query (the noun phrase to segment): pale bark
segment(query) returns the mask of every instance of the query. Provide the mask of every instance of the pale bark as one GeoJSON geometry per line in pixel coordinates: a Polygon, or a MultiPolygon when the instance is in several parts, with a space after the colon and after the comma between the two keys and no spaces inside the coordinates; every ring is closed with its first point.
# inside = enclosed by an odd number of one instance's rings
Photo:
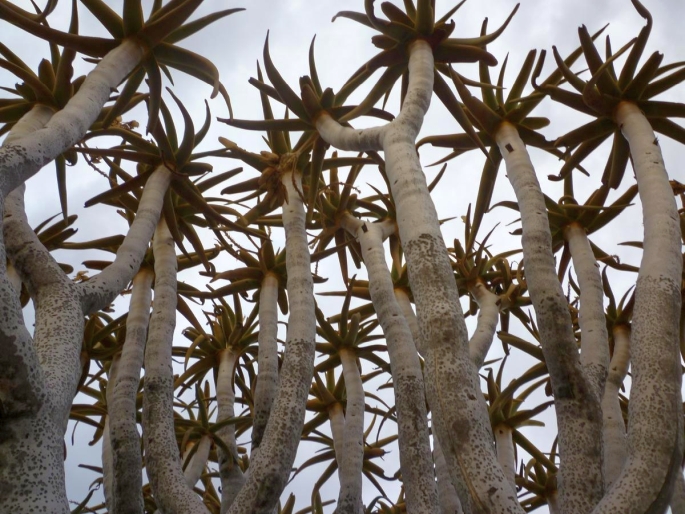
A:
{"type": "Polygon", "coordinates": [[[335,455],[338,466],[342,462],[343,456],[343,448],[345,420],[344,414],[342,406],[338,401],[329,406],[328,411],[335,455]]]}
{"type": "Polygon", "coordinates": [[[360,514],[363,508],[362,499],[362,487],[363,443],[365,396],[360,373],[353,350],[343,348],[339,351],[347,396],[341,460],[338,464],[340,487],[337,505],[335,510],[335,514],[360,514]]]}
{"type": "Polygon", "coordinates": [[[369,278],[369,292],[388,347],[397,410],[400,457],[400,467],[408,512],[434,514],[438,508],[437,492],[432,464],[424,387],[424,380],[417,352],[408,323],[395,297],[395,291],[385,258],[383,240],[395,230],[394,223],[371,224],[352,218],[350,214],[342,225],[358,239],[369,278]]]}
{"type": "Polygon", "coordinates": [[[270,514],[277,503],[280,495],[285,486],[294,461],[304,422],[305,408],[313,376],[316,326],[312,276],[310,268],[310,257],[305,226],[305,211],[302,201],[301,176],[292,163],[285,163],[286,169],[281,178],[288,194],[288,203],[284,204],[282,215],[286,238],[286,255],[287,287],[290,312],[283,363],[280,374],[278,395],[274,403],[259,451],[251,462],[246,483],[230,510],[234,514],[249,512],[257,514],[270,514]]]}
{"type": "Polygon", "coordinates": [[[439,506],[441,514],[470,514],[470,510],[466,511],[463,509],[457,491],[452,483],[445,459],[437,437],[433,437],[433,455],[435,466],[435,472],[437,483],[439,506]]]}
{"type": "Polygon", "coordinates": [[[676,476],[673,493],[670,504],[672,514],[685,514],[685,478],[681,469],[680,471],[676,476]]]}
{"type": "Polygon", "coordinates": [[[114,512],[113,507],[113,485],[114,477],[111,442],[109,432],[110,430],[109,415],[106,415],[104,421],[104,427],[101,445],[101,450],[103,490],[103,495],[105,500],[105,504],[107,508],[107,512],[114,512]]]}
{"type": "Polygon", "coordinates": [[[9,261],[6,269],[7,273],[7,277],[14,290],[18,299],[21,293],[22,287],[22,281],[16,269],[9,261]]]}
{"type": "Polygon", "coordinates": [[[277,310],[278,288],[278,279],[270,273],[263,278],[259,294],[258,372],[254,398],[254,417],[252,433],[252,449],[253,453],[259,446],[269,417],[273,401],[276,396],[278,388],[278,361],[277,330],[278,314],[277,310]]]}
{"type": "MultiPolygon", "coordinates": [[[[459,495],[454,485],[441,447],[436,434],[433,432],[433,449],[432,453],[437,486],[439,507],[442,514],[471,514],[471,508],[470,494],[466,488],[464,480],[460,478],[458,484],[462,491],[461,498],[466,498],[465,507],[461,503],[459,495]]],[[[421,343],[420,332],[417,318],[408,295],[404,289],[396,288],[394,294],[409,328],[416,348],[421,356],[423,356],[423,347],[421,343]]]]}
{"type": "MultiPolygon", "coordinates": [[[[0,301],[5,307],[0,315],[0,379],[5,384],[0,390],[0,403],[3,411],[0,421],[3,427],[0,443],[3,451],[3,462],[0,468],[0,489],[4,508],[13,513],[52,512],[65,514],[69,512],[64,483],[62,415],[56,417],[50,389],[34,342],[25,326],[16,290],[8,278],[6,266],[7,260],[3,234],[0,232],[0,301]]],[[[43,126],[53,114],[51,109],[37,105],[17,122],[5,140],[3,146],[28,134],[43,126]]],[[[15,242],[20,246],[25,230],[22,210],[14,224],[20,229],[15,231],[15,242]]],[[[4,211],[4,195],[0,195],[0,211],[4,211]]],[[[22,201],[21,193],[15,200],[22,201]]]]}
{"type": "Polygon", "coordinates": [[[45,378],[45,384],[49,391],[56,421],[62,424],[65,431],[68,416],[81,372],[80,352],[81,354],[84,321],[77,288],[42,244],[27,221],[24,205],[24,185],[6,198],[5,209],[4,230],[6,250],[32,297],[36,311],[36,323],[34,335],[34,344],[45,378]]]}
{"type": "Polygon", "coordinates": [[[104,308],[114,300],[132,279],[139,269],[161,214],[165,194],[171,181],[171,173],[167,167],[162,165],[153,172],[147,181],[133,222],[116,254],[115,260],[101,272],[87,281],[79,285],[83,311],[87,314],[95,312],[104,308]]]}
{"type": "Polygon", "coordinates": [[[494,428],[495,440],[498,460],[504,472],[512,487],[516,487],[515,479],[516,475],[516,469],[515,448],[513,440],[513,429],[505,424],[500,424],[494,428]]]}
{"type": "Polygon", "coordinates": [[[103,490],[108,512],[114,512],[113,506],[114,490],[114,473],[112,449],[110,434],[110,420],[111,416],[110,407],[113,396],[113,390],[118,370],[120,359],[120,354],[116,354],[112,359],[107,378],[106,401],[108,413],[105,418],[102,440],[102,446],[101,450],[103,475],[103,490]]]}
{"type": "Polygon", "coordinates": [[[599,267],[584,228],[576,223],[571,223],[564,228],[564,236],[567,242],[578,281],[580,293],[579,323],[581,331],[581,347],[580,362],[598,398],[603,396],[609,361],[608,335],[604,310],[604,295],[599,267]]]}
{"type": "Polygon", "coordinates": [[[408,266],[410,283],[415,300],[426,360],[427,394],[433,415],[434,428],[440,441],[454,482],[463,476],[478,508],[503,512],[522,512],[514,491],[507,481],[497,461],[486,403],[480,389],[479,379],[468,354],[468,336],[455,281],[437,215],[415,147],[415,140],[430,102],[433,86],[434,62],[430,45],[421,39],[409,46],[409,83],[401,112],[394,121],[382,128],[358,130],[341,126],[325,113],[316,119],[317,130],[328,143],[338,148],[361,151],[384,149],[387,175],[396,208],[399,231],[408,266]],[[451,383],[456,387],[444,387],[451,383]]]}
{"type": "Polygon", "coordinates": [[[526,281],[535,310],[543,352],[551,380],[559,431],[559,445],[561,464],[559,474],[560,505],[564,513],[580,514],[590,512],[603,496],[602,460],[602,423],[600,399],[593,389],[580,361],[567,302],[557,276],[552,248],[552,241],[544,198],[529,155],[515,127],[504,121],[497,130],[494,138],[505,161],[507,174],[515,192],[521,215],[522,235],[521,243],[524,257],[526,281]]]}
{"type": "Polygon", "coordinates": [[[499,305],[500,301],[497,295],[491,292],[482,282],[477,282],[470,291],[479,306],[478,316],[476,329],[469,341],[469,354],[472,361],[477,370],[482,367],[493,341],[497,328],[499,317],[499,305]]]}
{"type": "MultiPolygon", "coordinates": [[[[238,456],[235,435],[235,424],[229,424],[219,429],[216,434],[225,444],[229,450],[228,454],[221,448],[217,448],[220,477],[222,486],[221,513],[227,512],[245,482],[245,478],[238,464],[238,456]]],[[[218,356],[219,366],[217,374],[216,392],[218,408],[217,423],[235,417],[234,409],[235,397],[233,382],[238,355],[229,347],[219,352],[218,356]]]]}
{"type": "Polygon", "coordinates": [[[187,456],[184,456],[184,474],[188,487],[192,489],[200,479],[205,470],[209,457],[212,442],[211,437],[207,435],[203,435],[197,444],[197,448],[188,461],[187,456]]]}
{"type": "Polygon", "coordinates": [[[135,67],[143,56],[143,48],[132,39],[126,39],[119,46],[108,53],[88,75],[85,81],[63,109],[55,114],[45,126],[31,134],[14,140],[0,149],[0,194],[3,198],[36,173],[45,165],[80,141],[97,118],[112,92],[135,67]]]}
{"type": "Polygon", "coordinates": [[[139,435],[136,418],[136,399],[144,358],[145,344],[150,317],[151,289],[154,274],[151,269],[143,267],[136,275],[133,281],[129,310],[126,322],[126,335],[115,380],[111,382],[112,396],[108,400],[108,411],[110,415],[109,432],[114,450],[113,458],[114,474],[114,509],[111,513],[142,514],[143,510],[142,481],[142,458],[139,435]]]}
{"type": "Polygon", "coordinates": [[[619,392],[629,368],[630,358],[630,326],[620,325],[613,328],[614,349],[607,378],[602,402],[603,422],[604,479],[607,491],[613,484],[623,469],[627,453],[626,428],[619,400],[619,392]]]}
{"type": "Polygon", "coordinates": [[[154,301],[145,354],[145,368],[143,406],[143,437],[145,448],[146,468],[153,494],[159,508],[165,514],[205,514],[206,510],[201,500],[187,485],[183,473],[174,429],[173,408],[174,379],[172,365],[172,346],[176,317],[177,262],[174,241],[163,218],[158,224],[153,241],[153,249],[155,260],[155,272],[154,301]]]}
{"type": "Polygon", "coordinates": [[[621,512],[664,512],[670,502],[675,476],[681,471],[683,422],[681,391],[681,371],[679,347],[679,321],[681,310],[682,251],[678,212],[656,137],[648,121],[635,104],[623,101],[615,110],[615,119],[629,145],[643,211],[644,237],[642,259],[635,292],[630,345],[632,380],[628,426],[628,456],[622,473],[598,507],[596,513],[621,512]]]}

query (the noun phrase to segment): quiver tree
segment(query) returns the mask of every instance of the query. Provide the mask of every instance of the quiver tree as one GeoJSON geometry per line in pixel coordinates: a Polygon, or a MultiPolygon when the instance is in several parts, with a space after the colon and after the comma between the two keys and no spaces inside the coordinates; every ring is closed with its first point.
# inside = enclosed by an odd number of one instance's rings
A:
{"type": "Polygon", "coordinates": [[[102,444],[102,466],[90,466],[104,490],[104,503],[94,506],[92,489],[76,511],[261,513],[352,512],[521,512],[547,505],[552,513],[682,511],[682,413],[678,343],[683,347],[682,209],[682,184],[668,179],[653,130],[682,142],[682,105],[654,99],[681,84],[683,63],[663,65],[660,52],[639,63],[653,24],[650,13],[635,0],[632,4],[648,22],[635,40],[601,58],[587,29],[579,30],[581,46],[564,59],[553,47],[556,67],[543,81],[544,60],[530,50],[510,88],[503,63],[496,81],[491,81],[495,44],[518,8],[491,34],[484,22],[477,37],[459,37],[452,19],[461,3],[440,17],[435,1],[364,3],[362,12],[344,11],[338,14],[376,32],[371,41],[379,51],[334,90],[326,87],[311,42],[307,73],[293,89],[271,59],[268,39],[251,85],[259,91],[262,119],[222,118],[220,145],[215,143],[209,102],[196,115],[181,88],[164,91],[172,68],[204,81],[229,104],[215,65],[177,43],[239,9],[225,9],[191,20],[202,0],[156,2],[124,1],[121,17],[101,0],[74,1],[67,33],[53,28],[55,0],[35,14],[0,0],[0,18],[49,42],[50,56],[33,69],[12,50],[0,44],[0,66],[21,81],[0,101],[3,226],[0,256],[0,290],[5,314],[0,326],[0,510],[67,512],[62,441],[69,419],[94,427],[91,444],[102,444]],[[75,206],[67,203],[66,166],[80,163],[100,172],[107,188],[86,203],[115,207],[127,224],[125,232],[77,242],[75,206]],[[461,206],[435,206],[462,154],[476,148],[486,155],[473,208],[463,206],[464,236],[450,233],[461,206]],[[30,228],[23,182],[54,159],[62,218],[30,228]],[[644,218],[645,240],[625,242],[643,251],[640,268],[618,260],[600,231],[617,227],[639,198],[644,218]],[[532,113],[553,101],[597,119],[554,140],[540,134],[549,121],[532,113]],[[463,133],[419,135],[434,94],[463,133]],[[418,158],[429,145],[451,149],[435,179],[428,182],[418,158]],[[110,36],[83,37],[77,14],[80,3],[95,17],[110,36]],[[98,249],[114,255],[87,260],[77,274],[62,252],[98,249]],[[587,159],[611,135],[612,153],[601,177],[587,159]],[[541,442],[527,429],[549,424],[550,412],[557,416],[558,442],[541,442]],[[513,237],[500,237],[502,226],[483,234],[495,206],[501,221],[514,212],[513,237]],[[557,173],[543,172],[533,146],[564,160],[557,173]],[[33,334],[24,324],[21,308],[31,299],[37,318],[33,334]],[[96,67],[85,77],[72,77],[80,54],[96,67]],[[239,130],[263,131],[264,145],[243,143],[239,130]],[[502,162],[513,189],[494,190],[502,162]],[[564,181],[557,201],[540,175],[564,181]],[[127,315],[115,297],[131,293],[127,315]],[[322,451],[309,456],[296,452],[311,445],[322,451]],[[583,59],[589,76],[571,71],[583,59]],[[636,288],[622,284],[638,270],[636,288]],[[478,78],[468,77],[468,62],[477,66],[478,78]],[[357,130],[369,118],[382,125],[357,130]],[[288,487],[310,506],[298,506],[288,487]],[[637,182],[624,170],[631,160],[637,182]],[[130,111],[142,121],[122,121],[130,111]]]}

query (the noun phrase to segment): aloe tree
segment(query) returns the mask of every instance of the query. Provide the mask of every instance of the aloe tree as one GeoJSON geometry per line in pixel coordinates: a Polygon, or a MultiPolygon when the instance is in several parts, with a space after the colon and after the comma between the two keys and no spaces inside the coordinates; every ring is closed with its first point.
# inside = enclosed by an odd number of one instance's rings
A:
{"type": "MultiPolygon", "coordinates": [[[[251,84],[259,93],[262,119],[235,118],[216,65],[178,43],[240,9],[228,8],[191,18],[208,4],[198,0],[125,0],[119,15],[104,0],[74,0],[63,32],[54,0],[34,13],[0,0],[0,20],[46,42],[49,55],[32,68],[11,41],[0,45],[0,67],[18,82],[3,85],[0,103],[3,228],[0,249],[0,510],[68,512],[64,438],[69,420],[92,431],[91,445],[101,445],[102,465],[84,465],[96,478],[75,512],[127,512],[296,513],[529,512],[546,504],[552,513],[683,511],[681,361],[685,350],[683,243],[685,187],[667,174],[654,131],[683,143],[683,105],[655,98],[679,88],[685,75],[684,63],[663,64],[659,51],[640,63],[654,21],[638,0],[631,2],[647,23],[636,38],[614,52],[607,36],[603,57],[594,46],[598,35],[580,27],[580,47],[564,58],[554,46],[553,71],[543,80],[546,51],[529,50],[510,86],[505,71],[515,55],[504,58],[496,81],[492,79],[494,41],[506,30],[519,6],[491,33],[484,21],[473,37],[462,37],[453,19],[463,2],[440,14],[436,1],[363,2],[360,11],[341,11],[334,23],[353,21],[373,31],[374,55],[334,89],[324,87],[321,63],[337,64],[310,45],[305,75],[293,89],[271,58],[280,34],[267,39],[251,84]],[[85,206],[114,207],[124,231],[81,241],[72,191],[77,173],[95,173],[104,178],[85,206]],[[61,214],[34,227],[24,181],[54,161],[61,214]],[[645,238],[625,242],[643,256],[639,269],[603,237],[638,210],[644,216],[645,238]],[[221,139],[212,138],[213,104],[196,114],[186,101],[199,93],[174,86],[177,71],[209,84],[208,97],[220,95],[221,139]],[[594,118],[555,140],[554,123],[532,113],[553,103],[594,118]],[[435,95],[445,109],[440,120],[464,133],[436,134],[423,125],[435,95]],[[431,181],[419,160],[429,145],[449,149],[431,181]],[[436,205],[435,198],[477,186],[473,205],[436,205]],[[84,8],[102,24],[101,37],[84,36],[77,12],[84,8]],[[564,160],[558,167],[542,176],[538,149],[564,160]],[[236,144],[243,130],[263,132],[263,146],[236,144]],[[614,138],[604,170],[595,168],[602,141],[614,138]],[[486,157],[483,167],[468,165],[461,155],[479,149],[486,157]],[[72,76],[81,56],[91,68],[85,77],[72,76]],[[35,330],[23,320],[25,306],[35,312],[35,330]],[[495,188],[503,162],[510,185],[495,188]],[[548,412],[557,418],[557,431],[535,428],[549,422],[548,412]],[[466,230],[454,235],[459,214],[466,230]],[[498,216],[513,227],[491,226],[498,216]],[[336,471],[341,487],[330,490],[336,471]],[[101,483],[105,501],[94,495],[101,483]]],[[[225,52],[256,50],[249,38],[225,52]]]]}

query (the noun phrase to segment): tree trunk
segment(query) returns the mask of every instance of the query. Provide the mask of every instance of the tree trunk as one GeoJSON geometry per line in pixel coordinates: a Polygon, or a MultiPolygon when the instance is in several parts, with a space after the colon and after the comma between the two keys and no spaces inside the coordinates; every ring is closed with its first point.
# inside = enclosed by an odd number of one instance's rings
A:
{"type": "Polygon", "coordinates": [[[632,381],[628,427],[628,456],[621,475],[598,507],[597,514],[612,512],[663,512],[668,507],[677,473],[681,472],[683,424],[681,389],[681,371],[679,347],[679,320],[681,308],[682,255],[679,216],[657,139],[648,121],[635,103],[621,102],[615,112],[616,121],[629,145],[643,211],[644,237],[643,254],[635,292],[630,346],[632,381]]]}
{"type": "Polygon", "coordinates": [[[172,346],[176,317],[177,262],[174,243],[165,220],[160,219],[153,241],[153,249],[155,260],[155,271],[154,302],[145,354],[145,368],[143,406],[143,438],[145,445],[146,469],[152,491],[158,507],[164,514],[206,514],[206,509],[197,495],[188,487],[183,473],[174,429],[173,402],[174,382],[172,364],[172,346]]]}
{"type": "Polygon", "coordinates": [[[274,275],[269,273],[263,278],[259,294],[259,298],[258,373],[254,401],[255,409],[252,433],[252,452],[256,451],[260,445],[270,413],[273,401],[276,396],[278,388],[278,359],[277,330],[278,314],[277,309],[278,287],[278,279],[274,275]]]}
{"type": "Polygon", "coordinates": [[[286,253],[287,287],[290,312],[287,331],[285,352],[279,380],[279,388],[258,453],[251,462],[246,483],[230,510],[232,514],[252,513],[257,514],[271,514],[286,484],[294,461],[304,422],[306,402],[309,394],[314,370],[316,324],[312,274],[310,268],[310,257],[305,226],[305,211],[302,200],[301,174],[294,168],[297,156],[286,156],[291,161],[283,163],[282,182],[286,188],[288,201],[283,206],[282,218],[286,236],[286,253]]]}
{"type": "Polygon", "coordinates": [[[110,382],[113,394],[107,406],[110,418],[109,432],[113,450],[114,485],[114,507],[111,514],[142,514],[144,510],[142,491],[142,457],[140,439],[138,429],[136,400],[144,357],[148,326],[150,320],[151,290],[154,274],[151,269],[144,267],[136,274],[133,283],[128,316],[126,322],[126,335],[115,380],[110,382]]]}
{"type": "Polygon", "coordinates": [[[590,513],[603,496],[602,461],[602,422],[600,401],[581,366],[567,302],[557,276],[552,248],[552,241],[544,198],[528,153],[514,126],[504,121],[495,134],[495,140],[505,161],[507,173],[518,202],[523,232],[521,243],[524,257],[526,281],[534,307],[538,324],[542,349],[550,376],[559,430],[559,446],[561,463],[559,479],[560,505],[564,514],[590,513]]]}

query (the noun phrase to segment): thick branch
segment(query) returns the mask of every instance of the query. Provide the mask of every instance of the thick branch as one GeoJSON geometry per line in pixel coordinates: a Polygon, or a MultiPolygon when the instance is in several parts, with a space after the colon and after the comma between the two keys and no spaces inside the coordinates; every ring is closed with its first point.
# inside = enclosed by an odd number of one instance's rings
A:
{"type": "Polygon", "coordinates": [[[80,357],[82,345],[84,322],[76,286],[65,274],[29,225],[24,208],[23,185],[7,197],[5,207],[4,231],[6,248],[9,257],[25,283],[34,301],[36,316],[34,344],[43,371],[52,409],[51,414],[66,432],[67,421],[82,369],[80,357]]]}
{"type": "Polygon", "coordinates": [[[603,396],[609,360],[608,335],[603,303],[604,296],[599,268],[584,228],[576,223],[571,223],[564,228],[564,236],[568,244],[573,263],[578,280],[580,291],[579,323],[581,331],[581,351],[580,360],[590,383],[599,398],[603,396]]]}
{"type": "Polygon", "coordinates": [[[610,364],[602,401],[603,423],[604,480],[607,491],[618,477],[623,469],[627,453],[626,428],[619,400],[619,392],[629,368],[630,358],[630,326],[620,325],[613,328],[614,349],[610,364]]]}
{"type": "Polygon", "coordinates": [[[679,347],[679,322],[681,311],[682,256],[679,216],[657,139],[649,123],[637,105],[623,101],[616,109],[615,118],[629,144],[643,212],[644,236],[642,260],[636,286],[630,347],[632,378],[628,432],[628,457],[621,475],[598,507],[597,513],[665,511],[669,503],[675,477],[681,470],[683,423],[681,391],[681,371],[679,347]]]}
{"type": "Polygon", "coordinates": [[[368,273],[370,295],[387,343],[397,408],[400,463],[408,511],[418,513],[435,513],[438,508],[437,495],[431,455],[424,388],[424,381],[420,363],[408,323],[396,299],[393,284],[385,259],[384,247],[382,242],[388,231],[387,226],[394,231],[394,224],[377,224],[363,223],[351,233],[359,240],[365,265],[368,273]]]}
{"type": "Polygon", "coordinates": [[[104,308],[113,301],[133,278],[139,269],[160,217],[164,197],[171,180],[171,172],[164,166],[159,166],[147,181],[133,222],[124,240],[118,250],[114,261],[100,273],[87,281],[79,285],[83,310],[86,315],[95,312],[104,308]]]}
{"type": "MultiPolygon", "coordinates": [[[[222,486],[221,507],[221,513],[225,513],[230,508],[245,482],[245,478],[239,466],[234,424],[228,424],[218,430],[216,435],[224,442],[229,451],[225,452],[222,448],[218,448],[218,460],[220,477],[222,486]]],[[[216,392],[218,408],[217,423],[234,417],[235,394],[233,387],[233,382],[238,355],[229,347],[219,352],[218,357],[219,365],[217,375],[216,392]]]]}
{"type": "Polygon", "coordinates": [[[301,177],[299,172],[286,171],[282,177],[282,182],[286,188],[288,201],[283,207],[282,215],[286,238],[286,253],[287,287],[290,311],[283,364],[281,368],[279,390],[258,452],[251,462],[246,483],[230,511],[234,514],[249,512],[257,514],[270,514],[275,506],[286,483],[294,461],[304,421],[306,403],[312,381],[315,352],[315,338],[316,330],[312,275],[310,268],[310,257],[305,226],[305,212],[302,201],[301,177]]]}
{"type": "Polygon", "coordinates": [[[477,370],[482,367],[493,341],[497,328],[499,317],[499,299],[497,295],[492,292],[483,283],[479,282],[470,290],[479,306],[478,316],[476,329],[469,342],[469,354],[472,361],[477,370]]]}
{"type": "Polygon", "coordinates": [[[278,314],[277,310],[278,288],[278,281],[275,275],[269,273],[263,278],[259,294],[258,372],[254,400],[254,417],[252,433],[252,451],[259,447],[270,414],[273,401],[277,394],[278,386],[278,361],[277,330],[278,314]]]}
{"type": "Polygon", "coordinates": [[[107,54],[88,75],[85,81],[63,109],[54,115],[44,128],[16,140],[0,149],[0,195],[4,197],[36,173],[45,165],[80,141],[97,118],[112,92],[140,61],[143,51],[139,44],[128,38],[119,46],[107,54]]]}
{"type": "Polygon", "coordinates": [[[155,288],[154,302],[145,354],[145,367],[143,409],[143,437],[145,445],[146,468],[153,494],[160,510],[166,514],[207,514],[201,499],[187,486],[181,466],[174,428],[173,394],[174,386],[172,363],[172,347],[176,316],[177,261],[172,237],[163,218],[158,224],[153,241],[153,249],[155,260],[155,288]]]}
{"type": "Polygon", "coordinates": [[[360,514],[363,508],[362,499],[362,479],[364,423],[365,395],[360,373],[353,350],[342,348],[340,354],[347,397],[342,449],[342,458],[338,465],[339,469],[340,490],[335,514],[360,514]]]}
{"type": "Polygon", "coordinates": [[[535,311],[541,338],[542,349],[550,376],[554,398],[559,430],[559,444],[561,461],[559,487],[562,512],[578,514],[590,512],[603,496],[602,461],[601,443],[602,437],[602,422],[600,401],[581,365],[567,302],[557,276],[552,248],[552,241],[544,198],[528,153],[514,126],[505,122],[496,130],[495,139],[506,164],[507,173],[519,205],[523,233],[521,242],[524,256],[526,280],[535,311]]]}
{"type": "Polygon", "coordinates": [[[136,400],[143,362],[145,345],[150,317],[151,289],[154,274],[151,269],[143,267],[134,278],[126,325],[126,335],[115,380],[112,384],[112,396],[108,400],[110,435],[113,448],[114,486],[114,507],[113,514],[123,513],[134,514],[143,512],[142,482],[142,456],[136,418],[137,411],[136,400]]]}

